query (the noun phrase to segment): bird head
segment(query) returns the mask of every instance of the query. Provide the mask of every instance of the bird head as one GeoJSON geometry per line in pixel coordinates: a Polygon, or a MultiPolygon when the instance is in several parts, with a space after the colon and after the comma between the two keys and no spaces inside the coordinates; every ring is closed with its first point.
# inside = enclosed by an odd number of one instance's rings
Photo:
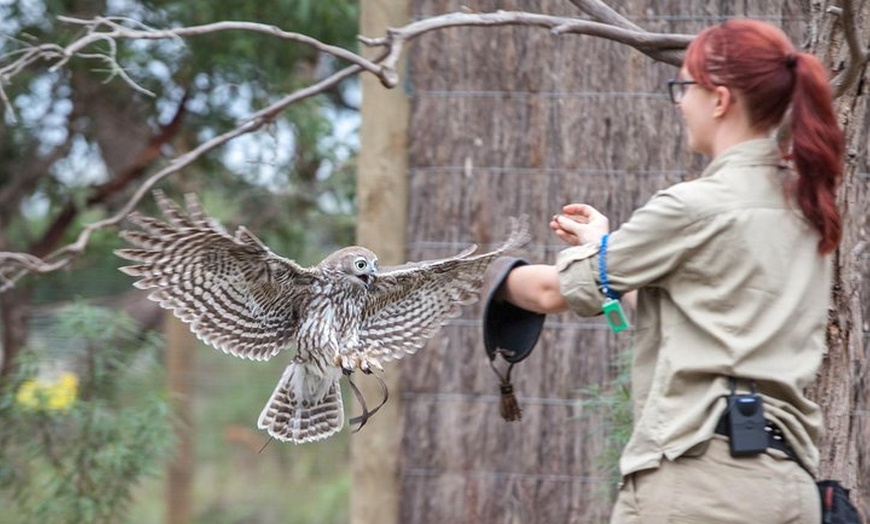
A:
{"type": "Polygon", "coordinates": [[[370,256],[361,255],[354,256],[351,263],[350,273],[362,281],[366,288],[369,288],[375,281],[377,277],[377,258],[372,254],[370,256]]]}
{"type": "Polygon", "coordinates": [[[320,265],[335,270],[348,276],[368,289],[373,285],[377,278],[378,264],[377,256],[368,249],[357,246],[352,246],[335,252],[323,260],[320,265]]]}

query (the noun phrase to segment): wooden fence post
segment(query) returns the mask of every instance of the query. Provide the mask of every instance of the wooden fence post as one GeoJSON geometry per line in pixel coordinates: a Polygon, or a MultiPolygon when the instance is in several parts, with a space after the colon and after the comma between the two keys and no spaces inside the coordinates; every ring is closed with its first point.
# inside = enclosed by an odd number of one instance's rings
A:
{"type": "MultiPolygon", "coordinates": [[[[361,75],[362,95],[360,149],[358,160],[358,215],[357,242],[377,252],[381,265],[404,263],[406,240],[407,214],[407,130],[409,107],[408,95],[399,87],[388,91],[371,75],[361,75]]],[[[399,469],[402,437],[401,396],[399,389],[399,365],[388,365],[384,378],[391,394],[388,402],[361,432],[352,435],[351,453],[352,457],[351,522],[355,524],[398,524],[400,485],[399,469]]],[[[366,36],[382,36],[387,28],[405,25],[408,21],[409,2],[405,0],[363,0],[361,4],[360,33],[366,36]]],[[[381,393],[375,381],[359,380],[365,398],[377,398],[381,393]]]]}

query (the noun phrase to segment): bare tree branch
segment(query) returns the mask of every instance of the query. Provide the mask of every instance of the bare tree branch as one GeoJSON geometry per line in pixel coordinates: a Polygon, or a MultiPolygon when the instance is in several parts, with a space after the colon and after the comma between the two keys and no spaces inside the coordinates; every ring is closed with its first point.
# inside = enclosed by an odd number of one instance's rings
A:
{"type": "Polygon", "coordinates": [[[206,153],[239,136],[256,131],[273,119],[288,106],[298,101],[318,94],[363,71],[372,72],[388,88],[398,84],[397,63],[405,44],[428,32],[455,27],[521,25],[548,28],[554,35],[581,34],[602,37],[629,45],[647,53],[664,50],[684,48],[692,39],[692,35],[660,34],[650,33],[612,18],[606,19],[623,27],[580,19],[521,12],[498,11],[494,13],[452,13],[414,22],[403,27],[388,30],[386,38],[359,38],[367,46],[384,48],[376,59],[370,60],[345,49],[323,43],[306,35],[285,31],[275,26],[249,22],[224,22],[163,30],[155,29],[125,18],[96,17],[92,19],[60,17],[61,22],[85,27],[85,34],[65,47],[50,43],[21,49],[0,58],[0,76],[0,102],[9,103],[1,85],[34,63],[43,61],[51,63],[50,71],[63,67],[74,57],[101,61],[109,65],[110,76],[118,76],[136,91],[147,92],[125,73],[117,58],[117,40],[158,40],[175,39],[225,31],[245,31],[263,33],[280,39],[299,42],[353,64],[308,87],[290,94],[241,121],[237,127],[201,144],[193,150],[172,160],[168,165],[145,180],[132,197],[114,216],[85,226],[76,241],[53,252],[41,259],[33,254],[0,252],[0,293],[13,287],[18,280],[30,273],[47,273],[63,267],[84,250],[95,231],[118,224],[160,180],[179,171],[206,153]],[[91,45],[104,43],[109,49],[98,52],[87,51],[91,45]]]}
{"type": "MultiPolygon", "coordinates": [[[[642,28],[621,15],[601,0],[569,0],[577,7],[598,22],[633,31],[644,32],[642,28]]],[[[682,52],[665,50],[645,49],[638,48],[638,50],[655,60],[670,64],[679,67],[682,63],[683,58],[682,52]]]]}
{"type": "Polygon", "coordinates": [[[19,279],[30,273],[47,273],[56,271],[66,266],[71,261],[68,259],[61,259],[51,263],[48,263],[38,257],[30,254],[17,252],[0,252],[0,293],[4,292],[12,288],[19,279]]]}
{"type": "MultiPolygon", "coordinates": [[[[353,63],[377,75],[381,72],[380,67],[368,60],[343,48],[326,44],[303,34],[284,31],[276,26],[250,22],[237,22],[231,21],[162,30],[153,29],[128,19],[113,17],[98,17],[91,19],[84,19],[62,16],[57,19],[68,24],[80,25],[86,28],[86,34],[64,47],[50,43],[31,47],[8,54],[0,59],[16,58],[0,69],[0,86],[31,65],[41,61],[53,62],[49,70],[53,71],[65,66],[74,57],[99,60],[109,65],[111,76],[120,76],[132,89],[151,95],[150,91],[140,86],[128,76],[117,60],[117,40],[175,40],[182,41],[184,37],[195,36],[233,30],[263,33],[280,39],[298,42],[353,63]],[[98,53],[84,53],[85,49],[97,43],[104,43],[109,46],[109,51],[98,53]],[[140,29],[125,27],[122,22],[135,23],[140,29]]],[[[0,100],[6,102],[5,92],[0,91],[0,100]]]]}
{"type": "Polygon", "coordinates": [[[870,60],[870,47],[863,45],[860,41],[854,9],[853,0],[841,0],[841,8],[830,8],[828,12],[839,15],[849,52],[849,57],[845,68],[832,81],[835,97],[841,96],[858,81],[864,68],[870,60]]]}
{"type": "MultiPolygon", "coordinates": [[[[649,33],[622,21],[620,26],[567,17],[561,17],[514,11],[498,11],[494,13],[450,13],[415,22],[400,28],[389,30],[386,37],[377,39],[360,37],[360,41],[369,46],[381,46],[390,50],[381,65],[343,48],[326,44],[303,34],[285,31],[275,26],[259,23],[230,21],[164,30],[153,29],[123,18],[98,17],[88,20],[69,17],[59,17],[60,21],[85,27],[87,33],[64,48],[55,44],[44,44],[18,51],[18,57],[0,69],[0,85],[32,64],[41,61],[53,62],[51,71],[63,67],[74,57],[98,60],[109,64],[111,75],[120,77],[135,90],[148,94],[150,92],[132,80],[117,62],[117,40],[157,40],[174,39],[232,30],[258,32],[281,39],[303,43],[323,52],[350,62],[377,76],[386,87],[395,87],[398,82],[396,64],[406,43],[427,32],[454,27],[518,25],[546,27],[555,34],[572,33],[602,37],[632,46],[647,54],[669,49],[682,49],[692,40],[691,35],[649,33]],[[84,53],[86,48],[100,42],[108,44],[110,50],[100,53],[84,53]],[[124,26],[123,22],[134,23],[143,28],[137,29],[124,26]]],[[[675,56],[662,54],[660,59],[675,63],[675,56]]],[[[0,101],[6,102],[5,93],[0,90],[0,101]]]]}
{"type": "Polygon", "coordinates": [[[398,82],[396,65],[406,43],[428,32],[456,27],[477,26],[503,26],[514,25],[533,26],[549,28],[553,34],[558,35],[570,33],[601,37],[628,45],[642,51],[655,50],[684,49],[694,36],[679,34],[659,34],[613,26],[608,24],[575,18],[554,16],[514,11],[498,11],[493,13],[450,13],[417,21],[400,28],[388,29],[387,36],[379,38],[358,38],[363,44],[373,47],[385,47],[388,51],[387,57],[381,62],[382,72],[378,75],[386,87],[394,87],[398,82]]]}
{"type": "Polygon", "coordinates": [[[644,31],[641,27],[635,24],[620,14],[601,0],[570,0],[573,4],[598,22],[604,23],[627,29],[638,31],[644,31]]]}
{"type": "Polygon", "coordinates": [[[55,68],[64,65],[65,61],[78,54],[87,47],[96,42],[113,42],[117,40],[149,40],[182,39],[186,37],[229,31],[243,31],[261,33],[280,39],[302,43],[323,52],[353,63],[378,76],[381,68],[376,64],[346,49],[321,42],[304,34],[285,31],[273,25],[251,22],[228,21],[164,30],[146,28],[139,30],[127,28],[121,24],[128,19],[109,17],[99,17],[88,20],[66,17],[58,17],[63,22],[82,25],[88,28],[87,35],[63,49],[64,58],[54,65],[55,68]],[[107,27],[111,30],[102,30],[107,27]]]}

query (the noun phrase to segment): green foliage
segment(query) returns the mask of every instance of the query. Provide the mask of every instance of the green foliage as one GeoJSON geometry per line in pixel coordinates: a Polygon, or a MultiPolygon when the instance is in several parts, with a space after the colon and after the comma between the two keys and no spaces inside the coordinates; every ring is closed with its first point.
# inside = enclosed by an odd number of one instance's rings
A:
{"type": "Polygon", "coordinates": [[[621,477],[619,469],[619,461],[621,454],[631,435],[633,424],[633,410],[631,392],[631,351],[623,351],[618,354],[615,364],[616,374],[611,383],[605,387],[596,384],[581,389],[580,394],[582,398],[580,402],[581,412],[601,419],[601,425],[597,427],[604,433],[605,443],[603,452],[597,458],[597,468],[610,480],[608,486],[616,486],[621,477]]]}
{"type": "Polygon", "coordinates": [[[63,312],[57,330],[57,340],[66,340],[63,351],[29,351],[22,354],[18,373],[5,383],[0,395],[0,490],[16,510],[7,513],[23,523],[109,523],[121,521],[130,504],[134,487],[168,456],[171,444],[168,406],[164,397],[153,389],[156,341],[152,338],[141,339],[132,321],[114,311],[76,303],[63,312]],[[63,368],[62,376],[79,383],[55,398],[64,381],[52,381],[49,367],[63,368]]]}

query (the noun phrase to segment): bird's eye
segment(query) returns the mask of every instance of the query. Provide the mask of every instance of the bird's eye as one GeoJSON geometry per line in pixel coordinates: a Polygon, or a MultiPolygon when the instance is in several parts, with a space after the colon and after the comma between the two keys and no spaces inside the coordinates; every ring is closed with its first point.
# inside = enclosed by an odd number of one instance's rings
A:
{"type": "Polygon", "coordinates": [[[367,267],[367,263],[365,259],[360,258],[360,259],[355,260],[354,265],[356,270],[361,271],[365,270],[367,267]]]}

